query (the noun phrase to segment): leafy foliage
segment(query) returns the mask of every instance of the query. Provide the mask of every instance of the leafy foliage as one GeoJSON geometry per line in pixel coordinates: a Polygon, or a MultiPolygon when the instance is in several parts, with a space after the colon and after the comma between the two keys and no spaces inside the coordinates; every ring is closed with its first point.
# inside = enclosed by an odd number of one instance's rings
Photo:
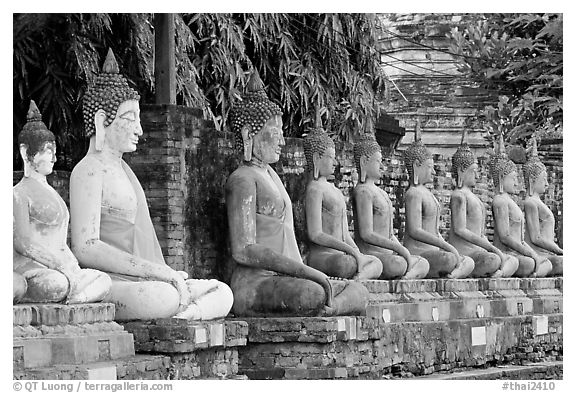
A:
{"type": "Polygon", "coordinates": [[[460,71],[466,73],[482,87],[501,92],[497,107],[489,106],[482,113],[492,134],[503,132],[507,140],[513,143],[526,141],[532,134],[554,136],[562,135],[563,123],[563,14],[478,14],[474,23],[467,24],[462,30],[454,28],[450,34],[454,41],[451,50],[460,55],[460,71]]]}
{"type": "MultiPolygon", "coordinates": [[[[239,97],[252,69],[258,70],[266,86],[270,98],[280,104],[285,114],[284,121],[286,135],[299,136],[319,118],[336,138],[347,140],[362,130],[369,130],[379,110],[378,95],[384,85],[384,76],[380,68],[376,32],[377,17],[373,14],[176,14],[176,68],[177,100],[179,104],[201,108],[206,118],[213,120],[216,129],[227,129],[226,121],[231,100],[239,97]]],[[[81,100],[86,87],[100,67],[109,46],[113,49],[122,72],[143,97],[143,102],[153,102],[153,54],[154,34],[152,14],[14,14],[14,134],[15,140],[25,121],[29,99],[35,99],[47,125],[57,135],[59,150],[59,167],[71,168],[84,154],[88,144],[82,136],[81,100]]],[[[20,166],[16,144],[14,144],[14,165],[20,166]]]]}

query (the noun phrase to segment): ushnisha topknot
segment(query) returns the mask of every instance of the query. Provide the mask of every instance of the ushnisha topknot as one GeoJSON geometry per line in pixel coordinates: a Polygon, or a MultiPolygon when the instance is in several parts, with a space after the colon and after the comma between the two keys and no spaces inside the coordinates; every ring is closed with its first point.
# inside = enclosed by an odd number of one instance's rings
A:
{"type": "Polygon", "coordinates": [[[491,158],[489,163],[490,175],[494,183],[495,189],[500,192],[502,192],[501,183],[500,183],[504,176],[508,175],[517,169],[516,166],[508,157],[505,150],[503,136],[501,132],[495,142],[494,153],[491,158]]]}
{"type": "Polygon", "coordinates": [[[46,126],[42,119],[41,113],[33,100],[31,100],[27,116],[27,121],[22,130],[18,136],[18,143],[26,145],[27,148],[26,155],[29,161],[32,161],[35,155],[44,147],[45,143],[50,142],[55,143],[55,136],[46,126]]]}
{"type": "Polygon", "coordinates": [[[315,128],[308,128],[308,134],[303,139],[304,151],[308,170],[311,171],[313,170],[313,157],[314,153],[318,153],[321,157],[327,149],[336,147],[333,141],[324,129],[320,127],[315,128]]]}
{"type": "Polygon", "coordinates": [[[417,121],[415,132],[415,139],[413,143],[409,145],[407,149],[404,151],[404,155],[405,165],[408,171],[410,177],[412,180],[414,176],[413,165],[415,162],[422,163],[433,156],[431,154],[421,140],[421,127],[420,118],[417,121]]]}
{"type": "Polygon", "coordinates": [[[101,109],[105,111],[106,117],[104,124],[107,128],[114,120],[119,106],[124,102],[130,100],[139,100],[140,96],[137,91],[130,87],[125,77],[120,74],[118,64],[114,55],[110,48],[100,74],[96,76],[94,83],[89,86],[83,100],[83,113],[86,137],[90,137],[96,133],[94,122],[94,117],[97,111],[101,109]]]}
{"type": "Polygon", "coordinates": [[[280,107],[269,99],[264,89],[264,85],[258,73],[255,69],[248,81],[245,92],[240,99],[233,103],[229,113],[229,123],[232,130],[236,137],[237,145],[241,147],[242,143],[241,129],[246,125],[250,125],[250,130],[248,134],[250,138],[259,132],[267,121],[274,116],[282,116],[282,112],[280,107]]]}
{"type": "Polygon", "coordinates": [[[376,140],[374,133],[362,133],[354,143],[353,149],[354,159],[358,174],[362,173],[361,172],[360,163],[360,159],[364,156],[368,158],[372,156],[375,152],[381,152],[381,147],[376,140]]]}
{"type": "Polygon", "coordinates": [[[531,195],[531,189],[530,184],[542,173],[547,171],[546,167],[540,160],[538,156],[537,146],[537,142],[536,138],[532,137],[531,142],[531,150],[529,156],[529,158],[526,163],[523,167],[524,178],[526,187],[531,195]]]}
{"type": "Polygon", "coordinates": [[[476,158],[469,146],[467,142],[467,131],[465,128],[462,133],[462,137],[460,145],[452,157],[452,175],[454,180],[459,184],[458,173],[458,169],[465,171],[469,167],[476,162],[476,158]]]}

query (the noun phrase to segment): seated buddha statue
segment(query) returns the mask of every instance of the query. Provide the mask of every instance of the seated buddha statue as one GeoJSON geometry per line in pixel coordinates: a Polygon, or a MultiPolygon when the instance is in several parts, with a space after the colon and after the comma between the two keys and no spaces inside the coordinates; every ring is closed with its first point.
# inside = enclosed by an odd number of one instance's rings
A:
{"type": "Polygon", "coordinates": [[[434,170],[432,156],[420,138],[420,122],[418,121],[415,134],[415,141],[404,151],[405,164],[408,171],[410,185],[405,195],[405,214],[406,218],[403,244],[412,254],[424,257],[429,263],[430,267],[427,278],[434,278],[443,277],[456,279],[468,277],[474,268],[474,262],[470,257],[460,255],[456,248],[443,239],[439,231],[441,208],[440,203],[425,185],[433,181],[434,170]]]}
{"type": "Polygon", "coordinates": [[[356,227],[356,243],[362,253],[376,257],[381,261],[383,269],[379,279],[418,279],[426,277],[429,269],[428,261],[423,257],[411,254],[399,241],[394,234],[393,222],[394,208],[387,192],[375,184],[380,181],[383,173],[382,156],[381,149],[373,134],[363,134],[354,144],[354,158],[359,177],[359,181],[353,191],[353,202],[356,227]]]}
{"type": "Polygon", "coordinates": [[[495,144],[495,149],[490,161],[490,174],[494,183],[495,193],[492,203],[494,226],[494,245],[504,252],[515,256],[519,261],[519,265],[514,275],[516,277],[544,277],[552,271],[552,264],[548,258],[539,254],[524,240],[525,228],[524,213],[510,195],[518,193],[517,169],[515,164],[509,159],[505,151],[503,137],[501,133],[495,144]]]}
{"type": "Polygon", "coordinates": [[[549,275],[557,276],[563,274],[563,250],[554,241],[555,218],[549,207],[541,200],[541,196],[546,190],[548,185],[546,168],[538,158],[536,139],[532,139],[532,149],[529,160],[524,166],[524,174],[527,191],[524,206],[524,211],[526,223],[526,243],[537,253],[541,256],[546,258],[551,262],[553,267],[552,271],[549,275]]]}
{"type": "Polygon", "coordinates": [[[307,185],[305,196],[305,213],[309,243],[308,265],[323,272],[329,276],[356,279],[376,279],[382,274],[382,263],[375,257],[361,253],[349,232],[346,202],[343,193],[326,179],[333,175],[336,163],[334,142],[322,128],[315,128],[304,139],[304,149],[308,170],[313,175],[307,185]]]}
{"type": "Polygon", "coordinates": [[[517,271],[519,261],[516,257],[504,253],[489,242],[485,234],[486,222],[486,208],[478,196],[473,193],[471,188],[475,186],[478,174],[478,166],[476,158],[466,141],[466,130],[464,129],[461,143],[452,158],[452,175],[455,185],[450,201],[451,215],[451,225],[449,233],[449,243],[455,247],[461,255],[470,256],[474,261],[475,267],[470,276],[475,278],[490,277],[510,277],[517,271]]]}
{"type": "Polygon", "coordinates": [[[231,265],[232,271],[230,286],[234,294],[233,313],[238,316],[303,316],[364,314],[368,299],[368,292],[362,284],[346,280],[332,280],[324,273],[305,264],[301,257],[294,232],[292,203],[279,177],[270,165],[279,160],[284,140],[280,107],[268,99],[263,84],[255,71],[251,76],[241,100],[233,103],[230,112],[230,126],[236,137],[237,145],[242,150],[243,162],[229,177],[226,184],[226,200],[232,261],[231,265]]]}
{"type": "Polygon", "coordinates": [[[67,206],[61,197],[47,182],[46,176],[51,174],[56,160],[56,148],[54,134],[48,130],[35,103],[31,101],[26,124],[18,137],[21,156],[24,162],[24,177],[13,189],[13,260],[14,282],[14,300],[22,302],[45,303],[63,302],[69,304],[95,302],[103,300],[110,290],[111,281],[109,276],[96,270],[80,268],[78,261],[67,245],[69,214],[67,206]]]}
{"type": "Polygon", "coordinates": [[[109,51],[102,70],[84,96],[83,107],[86,136],[90,138],[88,153],[73,169],[70,180],[71,228],[72,248],[82,266],[90,267],[108,273],[112,279],[112,288],[106,300],[116,304],[116,320],[142,320],[173,317],[192,320],[207,320],[226,316],[232,305],[232,293],[227,285],[216,280],[204,280],[188,279],[186,272],[174,270],[166,264],[153,226],[143,188],[133,172],[122,158],[123,154],[135,151],[140,137],[143,132],[140,123],[139,94],[128,86],[126,79],[120,74],[114,55],[109,51]]]}

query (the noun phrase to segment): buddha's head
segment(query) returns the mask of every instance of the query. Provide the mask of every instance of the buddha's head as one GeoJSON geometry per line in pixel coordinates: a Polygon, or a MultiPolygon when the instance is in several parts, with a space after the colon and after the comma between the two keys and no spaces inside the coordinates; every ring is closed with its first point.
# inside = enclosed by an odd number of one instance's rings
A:
{"type": "Polygon", "coordinates": [[[535,138],[532,138],[532,147],[529,159],[523,168],[525,184],[527,188],[528,195],[533,195],[534,193],[541,194],[545,192],[548,186],[547,173],[546,166],[538,159],[537,142],[535,138]]]}
{"type": "Polygon", "coordinates": [[[353,150],[356,167],[360,178],[360,182],[364,183],[367,178],[375,179],[381,179],[383,167],[382,164],[382,154],[380,145],[376,141],[374,134],[370,133],[364,133],[355,141],[353,150]]]}
{"type": "Polygon", "coordinates": [[[411,184],[415,185],[431,183],[435,174],[433,160],[431,154],[421,140],[420,129],[420,122],[418,119],[415,132],[415,140],[404,152],[405,165],[408,172],[411,184]]]}
{"type": "Polygon", "coordinates": [[[463,131],[461,144],[452,157],[452,175],[457,188],[461,188],[464,186],[470,187],[476,185],[478,167],[476,158],[475,156],[466,142],[467,130],[463,131]]]}
{"type": "Polygon", "coordinates": [[[22,130],[18,136],[18,141],[20,150],[20,154],[24,162],[24,173],[25,177],[30,176],[30,172],[34,171],[44,176],[48,175],[52,172],[54,163],[56,162],[56,149],[55,136],[46,126],[42,120],[41,114],[34,101],[31,101],[27,117],[27,121],[22,130]]]}
{"type": "Polygon", "coordinates": [[[95,137],[95,150],[102,150],[106,146],[121,153],[136,151],[139,136],[143,134],[140,122],[139,94],[129,86],[125,77],[120,74],[117,62],[110,48],[100,74],[96,76],[94,83],[89,86],[83,100],[83,111],[86,136],[90,138],[95,137]]]}
{"type": "Polygon", "coordinates": [[[519,192],[518,187],[517,170],[516,166],[508,157],[506,153],[502,134],[500,134],[495,143],[494,152],[489,162],[490,174],[494,184],[495,192],[499,194],[506,193],[514,194],[519,192]]]}
{"type": "Polygon", "coordinates": [[[335,144],[328,134],[321,128],[308,129],[308,134],[304,139],[304,151],[306,159],[308,171],[312,172],[315,179],[332,175],[337,164],[335,149],[335,144]]]}
{"type": "Polygon", "coordinates": [[[267,96],[262,82],[257,72],[253,72],[247,84],[246,92],[241,99],[232,105],[229,116],[231,128],[236,137],[237,146],[242,148],[244,160],[249,162],[255,159],[265,164],[277,162],[280,158],[281,148],[285,143],[282,126],[282,112],[279,106],[270,100],[267,96]]]}

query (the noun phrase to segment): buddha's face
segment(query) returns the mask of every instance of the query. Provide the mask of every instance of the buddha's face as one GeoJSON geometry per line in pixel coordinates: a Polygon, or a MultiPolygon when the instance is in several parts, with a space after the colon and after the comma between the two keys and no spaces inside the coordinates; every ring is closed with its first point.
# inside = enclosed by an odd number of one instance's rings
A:
{"type": "Polygon", "coordinates": [[[512,172],[504,176],[502,180],[502,190],[507,193],[511,194],[515,194],[518,193],[518,188],[517,171],[512,171],[512,172]]]}
{"type": "Polygon", "coordinates": [[[544,170],[535,178],[537,179],[532,180],[532,191],[539,194],[543,194],[547,189],[548,187],[547,174],[544,170]]]}
{"type": "Polygon", "coordinates": [[[46,176],[52,173],[53,169],[53,166],[56,161],[56,147],[54,142],[46,142],[41,150],[35,154],[31,163],[32,169],[42,175],[46,176]]]}
{"type": "Polygon", "coordinates": [[[475,162],[458,175],[461,176],[462,184],[463,186],[470,187],[474,186],[476,184],[478,177],[478,166],[475,162]]]}
{"type": "Polygon", "coordinates": [[[267,164],[274,163],[279,160],[282,148],[285,144],[282,127],[282,120],[280,116],[274,116],[268,120],[257,134],[253,136],[253,145],[252,156],[267,164]]]}
{"type": "Polygon", "coordinates": [[[418,184],[424,184],[431,183],[435,174],[434,165],[432,158],[427,158],[424,162],[420,163],[418,161],[414,163],[414,175],[418,177],[418,184]]]}
{"type": "Polygon", "coordinates": [[[109,147],[122,153],[131,152],[136,150],[139,138],[143,133],[140,122],[140,111],[138,101],[134,100],[129,100],[122,103],[118,108],[114,121],[106,128],[105,139],[105,144],[109,147]]]}
{"type": "Polygon", "coordinates": [[[369,157],[368,157],[364,166],[364,170],[365,172],[366,178],[379,179],[381,178],[383,169],[382,162],[382,155],[380,151],[377,151],[369,157]]]}
{"type": "Polygon", "coordinates": [[[335,149],[334,147],[328,147],[321,156],[314,160],[314,164],[318,172],[318,175],[326,177],[332,175],[334,171],[337,164],[335,149]]]}

